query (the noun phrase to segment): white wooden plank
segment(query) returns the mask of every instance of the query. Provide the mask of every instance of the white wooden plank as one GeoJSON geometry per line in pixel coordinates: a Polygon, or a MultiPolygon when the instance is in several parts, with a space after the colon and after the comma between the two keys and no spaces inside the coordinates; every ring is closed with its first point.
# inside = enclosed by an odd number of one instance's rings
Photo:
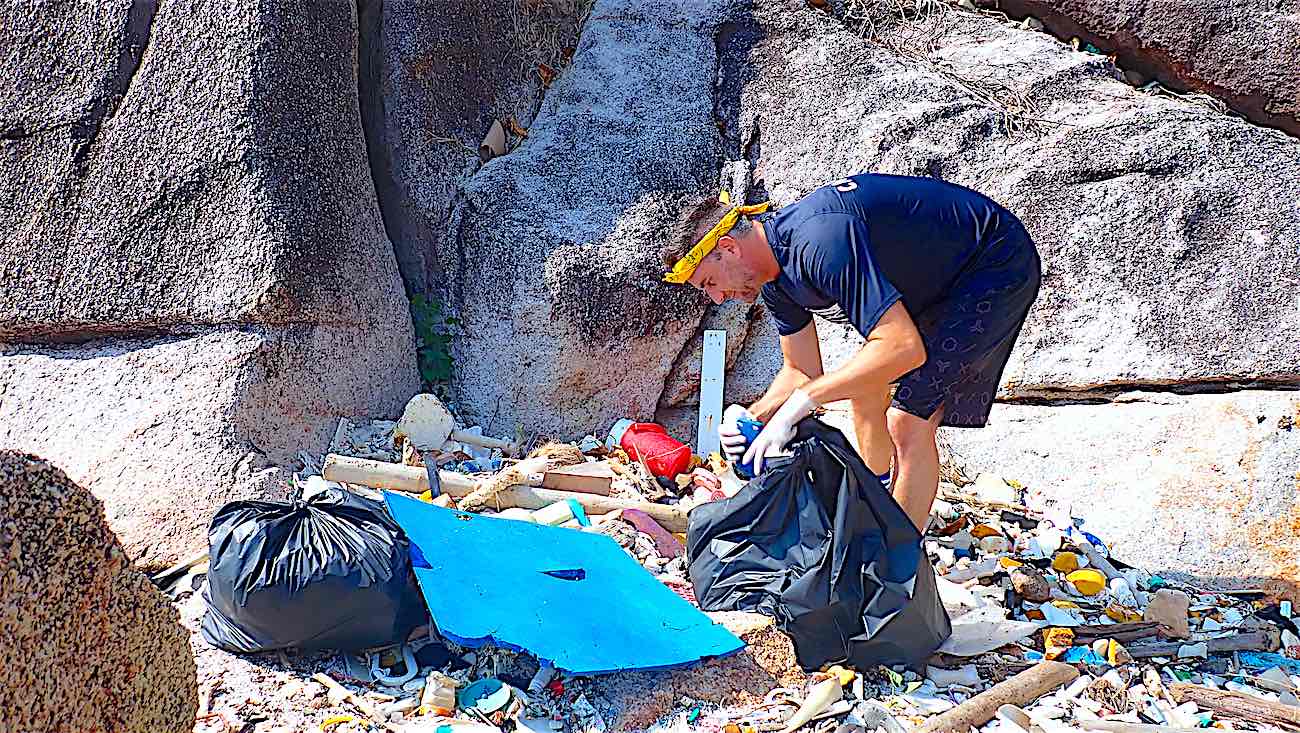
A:
{"type": "Polygon", "coordinates": [[[723,330],[706,330],[704,334],[700,390],[700,403],[697,438],[697,454],[707,457],[711,453],[719,450],[720,445],[718,433],[718,428],[723,411],[723,392],[725,373],[727,331],[723,330]]]}

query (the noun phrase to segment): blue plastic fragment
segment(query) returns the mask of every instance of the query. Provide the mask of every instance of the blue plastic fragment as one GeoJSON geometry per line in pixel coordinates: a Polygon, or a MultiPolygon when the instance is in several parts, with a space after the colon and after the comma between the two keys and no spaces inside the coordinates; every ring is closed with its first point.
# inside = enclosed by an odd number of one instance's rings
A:
{"type": "Polygon", "coordinates": [[[587,527],[591,526],[591,521],[587,516],[583,507],[576,499],[567,499],[571,512],[582,527],[587,527]]]}
{"type": "Polygon", "coordinates": [[[462,645],[477,646],[489,641],[531,653],[558,668],[576,674],[594,674],[633,669],[666,669],[688,666],[705,659],[735,653],[745,644],[651,575],[607,536],[444,509],[407,496],[385,491],[385,498],[394,519],[420,551],[427,567],[415,567],[415,573],[433,619],[442,635],[462,645]]]}
{"type": "Polygon", "coordinates": [[[1105,665],[1109,663],[1089,647],[1085,646],[1073,646],[1062,655],[1061,661],[1072,664],[1082,663],[1092,665],[1105,665]]]}
{"type": "Polygon", "coordinates": [[[463,709],[468,710],[472,708],[484,713],[491,713],[505,706],[509,702],[512,692],[500,680],[493,678],[485,678],[472,683],[460,691],[457,695],[457,703],[463,709]]]}
{"type": "Polygon", "coordinates": [[[1275,667],[1280,667],[1289,674],[1300,674],[1300,661],[1275,653],[1247,651],[1243,651],[1238,654],[1242,667],[1259,670],[1263,670],[1275,667]]]}
{"type": "Polygon", "coordinates": [[[1153,591],[1164,587],[1167,585],[1167,581],[1160,576],[1156,575],[1152,575],[1148,581],[1148,588],[1153,591]]]}
{"type": "Polygon", "coordinates": [[[1042,661],[1045,657],[1042,652],[1031,650],[1026,650],[1024,653],[1024,658],[1029,661],[1042,661]]]}

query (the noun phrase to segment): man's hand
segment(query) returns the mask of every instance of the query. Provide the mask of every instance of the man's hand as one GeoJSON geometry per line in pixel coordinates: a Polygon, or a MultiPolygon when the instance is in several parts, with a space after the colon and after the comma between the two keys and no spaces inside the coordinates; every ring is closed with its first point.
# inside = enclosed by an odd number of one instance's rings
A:
{"type": "Polygon", "coordinates": [[[795,436],[797,424],[817,408],[818,404],[801,389],[795,389],[790,396],[766,424],[751,444],[742,461],[744,463],[752,463],[754,476],[761,474],[764,458],[780,454],[795,436]]]}
{"type": "Polygon", "coordinates": [[[749,411],[741,405],[733,404],[724,411],[723,418],[718,431],[722,451],[729,462],[735,463],[740,460],[745,451],[746,439],[738,427],[739,420],[743,418],[753,419],[749,411]]]}

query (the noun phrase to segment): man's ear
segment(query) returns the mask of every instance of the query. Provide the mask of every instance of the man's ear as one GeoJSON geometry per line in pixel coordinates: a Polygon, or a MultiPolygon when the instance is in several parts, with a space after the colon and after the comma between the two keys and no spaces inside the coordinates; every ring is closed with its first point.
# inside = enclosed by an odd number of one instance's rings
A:
{"type": "Polygon", "coordinates": [[[732,255],[738,254],[740,247],[738,240],[733,236],[728,234],[719,238],[717,248],[722,250],[732,255]]]}

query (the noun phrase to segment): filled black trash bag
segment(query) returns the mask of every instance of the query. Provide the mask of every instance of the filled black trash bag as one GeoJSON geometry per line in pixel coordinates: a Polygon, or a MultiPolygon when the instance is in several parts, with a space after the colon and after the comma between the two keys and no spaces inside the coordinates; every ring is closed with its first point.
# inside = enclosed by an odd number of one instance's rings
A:
{"type": "Polygon", "coordinates": [[[382,504],[333,487],[309,497],[291,502],[235,501],[220,508],[209,527],[209,567],[205,597],[209,605],[201,626],[202,636],[213,645],[229,651],[247,653],[289,648],[304,651],[329,649],[352,651],[404,641],[411,630],[425,620],[426,611],[412,575],[408,540],[382,504]]]}
{"type": "Polygon", "coordinates": [[[939,598],[932,566],[922,549],[920,534],[884,486],[869,470],[841,432],[810,417],[799,424],[792,457],[772,459],[765,471],[730,499],[701,505],[689,512],[687,551],[691,578],[698,603],[705,611],[742,610],[769,614],[792,638],[800,666],[811,671],[830,663],[848,662],[860,668],[881,664],[918,665],[931,655],[951,633],[950,621],[939,598]]]}

